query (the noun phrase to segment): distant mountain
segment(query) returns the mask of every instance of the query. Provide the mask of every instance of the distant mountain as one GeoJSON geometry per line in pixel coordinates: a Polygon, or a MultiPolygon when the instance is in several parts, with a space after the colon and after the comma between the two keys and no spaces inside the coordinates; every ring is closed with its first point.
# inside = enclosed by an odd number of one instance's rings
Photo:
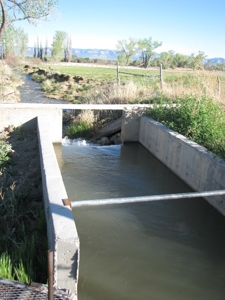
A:
{"type": "Polygon", "coordinates": [[[210,59],[206,59],[206,62],[209,64],[214,65],[221,64],[225,64],[225,59],[223,58],[212,58],[210,59]]]}
{"type": "MultiPolygon", "coordinates": [[[[116,50],[102,49],[88,49],[72,48],[72,55],[76,55],[79,58],[102,59],[105,60],[117,60],[117,54],[116,50]]],[[[225,63],[225,59],[223,58],[210,58],[212,59],[207,59],[206,58],[205,63],[210,63],[211,65],[215,65],[218,63],[223,64],[225,63]]],[[[27,50],[27,53],[26,53],[28,57],[32,57],[34,53],[34,49],[33,47],[29,47],[27,50]]],[[[139,59],[141,55],[137,55],[132,58],[134,59],[139,59]]],[[[48,55],[51,55],[51,48],[48,48],[48,55]]],[[[159,56],[161,55],[159,54],[158,54],[159,56]]]]}
{"type": "Polygon", "coordinates": [[[73,48],[72,50],[72,54],[77,56],[77,57],[95,59],[100,59],[113,60],[117,60],[117,54],[115,50],[101,49],[81,49],[73,48]]]}
{"type": "MultiPolygon", "coordinates": [[[[111,60],[117,60],[117,55],[116,50],[100,49],[86,49],[72,48],[72,55],[75,55],[80,58],[100,59],[111,60]]],[[[32,57],[34,53],[34,47],[28,47],[26,55],[29,57],[32,57]]],[[[48,48],[48,55],[51,55],[51,48],[48,48]]]]}

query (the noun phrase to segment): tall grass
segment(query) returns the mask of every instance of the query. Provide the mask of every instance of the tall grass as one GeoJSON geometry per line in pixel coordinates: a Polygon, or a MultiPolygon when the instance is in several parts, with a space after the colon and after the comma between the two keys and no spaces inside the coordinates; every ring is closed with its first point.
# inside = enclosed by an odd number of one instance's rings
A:
{"type": "MultiPolygon", "coordinates": [[[[1,186],[0,191],[0,271],[0,277],[17,280],[28,283],[32,281],[46,283],[47,277],[47,272],[46,268],[47,262],[47,246],[46,227],[45,216],[42,212],[43,202],[36,203],[28,193],[30,187],[26,186],[28,184],[26,178],[19,178],[19,185],[13,178],[12,172],[13,158],[9,153],[14,151],[11,144],[8,143],[6,137],[2,137],[0,144],[0,182],[1,186]],[[23,180],[26,182],[23,186],[23,180]]],[[[16,141],[23,141],[25,138],[25,131],[21,128],[14,129],[14,137],[16,141]]]]}
{"type": "Polygon", "coordinates": [[[154,107],[148,110],[147,114],[156,120],[162,123],[169,128],[176,131],[199,144],[205,147],[225,160],[225,119],[223,110],[221,104],[215,102],[210,98],[203,96],[198,98],[193,96],[186,96],[182,98],[176,98],[176,100],[168,102],[168,98],[165,102],[164,96],[162,96],[159,104],[155,104],[154,107]],[[169,104],[176,104],[175,107],[169,104]]]}
{"type": "Polygon", "coordinates": [[[17,280],[28,283],[32,280],[33,281],[46,282],[46,274],[41,271],[46,268],[46,259],[45,254],[47,252],[47,241],[42,239],[43,231],[46,231],[46,222],[44,228],[42,219],[46,220],[40,213],[39,217],[35,216],[37,219],[37,229],[32,228],[28,225],[34,217],[33,216],[34,212],[30,209],[26,193],[22,193],[14,192],[12,185],[11,190],[7,195],[1,195],[0,206],[0,220],[1,218],[0,229],[1,233],[0,240],[0,277],[17,280]],[[41,253],[45,248],[45,253],[41,253]]]}
{"type": "Polygon", "coordinates": [[[77,138],[90,138],[92,130],[92,126],[87,122],[83,121],[84,122],[79,122],[71,123],[66,129],[65,135],[72,139],[77,138]]]}

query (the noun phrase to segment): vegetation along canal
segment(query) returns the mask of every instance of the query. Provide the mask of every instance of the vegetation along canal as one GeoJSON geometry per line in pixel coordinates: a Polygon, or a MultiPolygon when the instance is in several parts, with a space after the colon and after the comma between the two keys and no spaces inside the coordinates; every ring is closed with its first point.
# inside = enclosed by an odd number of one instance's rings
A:
{"type": "MultiPolygon", "coordinates": [[[[225,219],[203,199],[178,200],[90,207],[73,208],[73,212],[81,244],[81,256],[78,294],[79,300],[106,300],[122,299],[127,300],[182,300],[225,300],[225,241],[224,237],[225,219]]],[[[64,139],[62,145],[55,145],[55,149],[68,195],[71,201],[136,196],[189,192],[190,188],[177,177],[139,144],[127,144],[119,146],[100,146],[88,144],[81,141],[64,139]]]]}

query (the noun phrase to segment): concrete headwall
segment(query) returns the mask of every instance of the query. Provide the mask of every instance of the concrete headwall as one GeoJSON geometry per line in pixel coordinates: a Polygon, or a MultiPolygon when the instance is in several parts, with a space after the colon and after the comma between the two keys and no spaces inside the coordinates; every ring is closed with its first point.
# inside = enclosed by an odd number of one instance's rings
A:
{"type": "MultiPolygon", "coordinates": [[[[225,161],[222,160],[209,153],[205,148],[189,140],[183,136],[171,130],[159,123],[148,117],[143,116],[140,121],[139,142],[144,146],[155,156],[192,188],[197,191],[201,192],[204,191],[225,190],[225,161]]],[[[213,196],[211,197],[207,197],[206,200],[225,216],[225,196],[213,196]]]]}
{"type": "Polygon", "coordinates": [[[54,251],[54,285],[63,288],[70,289],[76,296],[77,292],[79,259],[79,250],[80,248],[79,239],[72,212],[71,207],[63,205],[63,200],[68,198],[67,193],[62,178],[58,165],[53,146],[50,137],[50,132],[46,129],[47,127],[45,117],[38,117],[37,121],[38,127],[38,136],[39,140],[40,156],[42,175],[42,183],[46,217],[47,224],[49,249],[54,251]]]}
{"type": "Polygon", "coordinates": [[[125,107],[123,111],[121,129],[121,139],[123,143],[126,142],[137,142],[139,141],[140,121],[140,116],[142,116],[146,109],[146,107],[142,107],[138,106],[136,107],[125,107]]]}
{"type": "Polygon", "coordinates": [[[62,140],[62,109],[52,105],[32,104],[17,104],[0,104],[0,130],[1,130],[10,125],[17,127],[22,125],[26,129],[34,129],[38,127],[36,121],[38,116],[43,116],[46,122],[46,127],[50,133],[50,140],[54,143],[60,143],[62,140]]]}

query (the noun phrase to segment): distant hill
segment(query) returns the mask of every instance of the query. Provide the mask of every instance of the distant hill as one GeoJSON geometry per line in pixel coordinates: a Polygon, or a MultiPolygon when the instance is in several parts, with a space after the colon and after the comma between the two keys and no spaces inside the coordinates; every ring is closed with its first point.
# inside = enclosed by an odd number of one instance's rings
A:
{"type": "MultiPolygon", "coordinates": [[[[75,55],[80,58],[100,59],[109,60],[117,60],[117,54],[116,50],[102,49],[88,49],[72,48],[72,55],[75,55]]],[[[206,58],[205,63],[209,63],[213,65],[215,65],[218,63],[224,64],[225,63],[225,59],[223,58],[210,58],[212,59],[207,59],[206,58]]],[[[33,47],[29,47],[26,54],[28,57],[32,57],[34,52],[34,48],[33,47]]],[[[48,55],[51,55],[51,48],[48,48],[48,55]]],[[[134,59],[138,59],[138,55],[135,56],[134,59]]]]}
{"type": "Polygon", "coordinates": [[[206,59],[207,63],[210,63],[212,65],[221,64],[225,64],[225,59],[223,58],[212,58],[210,59],[206,59]]]}
{"type": "MultiPolygon", "coordinates": [[[[100,59],[111,60],[117,60],[117,55],[116,50],[100,49],[88,49],[72,48],[72,55],[75,55],[80,58],[100,59]]],[[[32,57],[34,53],[34,47],[28,47],[26,55],[29,57],[32,57]]],[[[51,48],[48,48],[48,55],[51,55],[51,48]]]]}
{"type": "Polygon", "coordinates": [[[72,49],[72,54],[77,56],[78,57],[84,58],[99,59],[113,60],[117,60],[117,55],[116,50],[100,49],[78,49],[74,48],[76,49],[72,49]]]}

